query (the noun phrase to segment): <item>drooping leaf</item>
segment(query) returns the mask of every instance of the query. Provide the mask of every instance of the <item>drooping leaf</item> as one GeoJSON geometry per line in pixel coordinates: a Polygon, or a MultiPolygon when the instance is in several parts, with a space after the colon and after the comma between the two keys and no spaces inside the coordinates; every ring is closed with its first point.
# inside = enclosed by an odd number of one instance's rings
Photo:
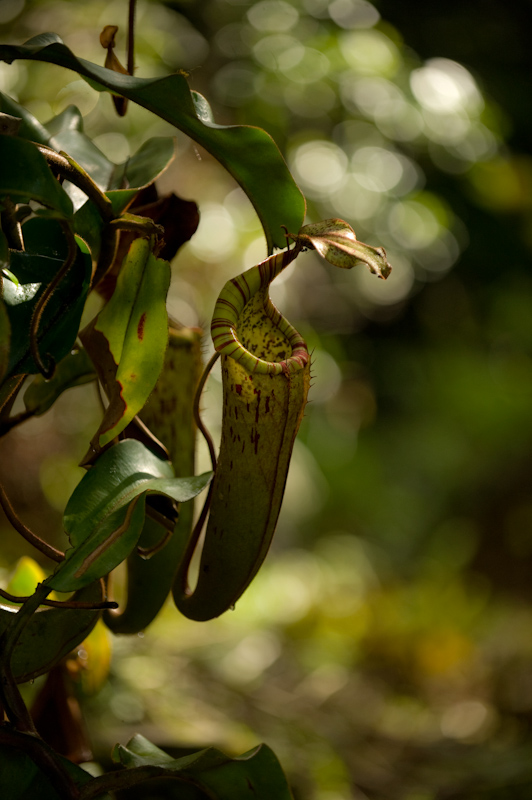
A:
{"type": "Polygon", "coordinates": [[[34,200],[56,211],[66,218],[71,217],[73,212],[72,204],[69,197],[53,175],[44,157],[32,143],[24,139],[10,136],[0,136],[0,162],[2,166],[0,173],[0,195],[9,196],[13,202],[26,202],[30,200],[34,200]]]}
{"type": "Polygon", "coordinates": [[[73,591],[107,574],[126,558],[136,544],[143,528],[147,494],[161,494],[177,502],[184,502],[194,497],[204,489],[211,477],[210,473],[194,477],[174,478],[170,464],[157,457],[146,447],[136,440],[123,440],[104,452],[79,483],[66,506],[63,522],[64,529],[69,536],[72,548],[67,551],[65,560],[58,565],[54,574],[45,582],[57,591],[73,591]]]}
{"type": "Polygon", "coordinates": [[[168,336],[168,326],[165,302],[170,280],[169,262],[153,257],[148,239],[136,239],[132,244],[122,267],[113,296],[100,313],[81,333],[81,340],[99,371],[99,375],[109,399],[109,404],[101,424],[91,443],[96,452],[119,434],[142,408],[154,387],[163,365],[168,336]]]}
{"type": "Polygon", "coordinates": [[[58,397],[67,389],[90,382],[96,379],[94,367],[87,354],[83,348],[76,348],[58,363],[53,377],[49,380],[45,380],[41,375],[37,375],[24,394],[23,398],[26,409],[36,415],[42,415],[50,408],[58,397]]]}
{"type": "Polygon", "coordinates": [[[392,269],[386,258],[386,253],[383,247],[375,248],[358,241],[355,233],[349,224],[340,219],[329,219],[313,224],[307,225],[301,228],[297,235],[291,237],[302,245],[316,250],[321,256],[332,264],[341,268],[349,269],[361,263],[367,264],[371,272],[384,279],[388,277],[392,269]]]}
{"type": "MultiPolygon", "coordinates": [[[[193,401],[201,370],[201,331],[194,329],[171,329],[164,367],[154,390],[140,415],[141,419],[168,450],[177,477],[194,474],[195,450],[195,423],[193,417],[193,401]]],[[[170,539],[161,550],[147,559],[134,549],[129,557],[127,565],[128,577],[127,602],[122,610],[104,613],[104,621],[114,633],[135,633],[144,629],[153,621],[170,592],[177,566],[191,531],[194,511],[193,500],[180,506],[178,523],[170,539]]],[[[147,517],[138,545],[148,551],[157,545],[164,535],[163,528],[147,517]]]]}
{"type": "Polygon", "coordinates": [[[212,490],[210,513],[201,556],[198,581],[193,592],[188,589],[187,575],[194,544],[192,540],[179,567],[173,591],[175,603],[181,612],[191,619],[206,620],[218,616],[235,604],[257,572],[267,554],[275,529],[282,501],[294,440],[302,418],[309,386],[310,366],[307,346],[300,335],[271,303],[268,293],[269,283],[298,253],[294,249],[272,257],[227,283],[217,303],[211,329],[215,346],[222,354],[223,410],[221,444],[212,490]]]}
{"type": "MultiPolygon", "coordinates": [[[[18,287],[10,281],[4,281],[4,299],[12,332],[12,340],[8,370],[8,376],[26,373],[33,374],[40,372],[30,352],[30,324],[37,302],[63,265],[66,254],[66,243],[63,239],[58,245],[62,250],[59,257],[28,251],[11,251],[10,268],[19,281],[18,287]]],[[[51,355],[57,363],[71,350],[77,336],[79,325],[90,283],[91,269],[91,260],[78,249],[75,262],[52,294],[45,307],[39,327],[38,341],[39,351],[43,356],[51,355]]],[[[42,222],[50,234],[50,241],[55,241],[54,220],[47,220],[42,222]]],[[[43,237],[40,246],[46,252],[46,241],[43,237]]]]}
{"type": "Polygon", "coordinates": [[[174,759],[139,734],[128,742],[127,747],[116,745],[113,751],[113,759],[128,768],[154,766],[153,777],[167,775],[194,785],[201,789],[213,800],[284,800],[294,800],[280,763],[268,745],[262,744],[236,758],[231,758],[213,747],[185,757],[174,759]]]}
{"type": "Polygon", "coordinates": [[[0,59],[10,63],[16,59],[33,59],[54,63],[73,70],[91,81],[91,85],[100,90],[106,89],[130,99],[176,126],[211,153],[233,176],[251,200],[263,225],[269,252],[276,246],[281,248],[286,245],[282,225],[291,230],[299,230],[305,214],[305,202],[273,140],[266,132],[258,128],[243,126],[222,126],[215,123],[206,99],[191,91],[183,74],[175,74],[164,78],[144,79],[121,74],[76,57],[56,34],[43,34],[32,39],[22,46],[0,45],[0,59]]]}
{"type": "MultiPolygon", "coordinates": [[[[42,607],[30,619],[16,645],[11,664],[14,676],[18,682],[28,681],[48,671],[81,642],[93,628],[101,614],[100,610],[86,609],[73,609],[42,607]]],[[[91,583],[74,595],[71,599],[79,602],[98,603],[104,600],[102,585],[99,581],[91,583]]],[[[3,602],[0,605],[0,635],[4,632],[18,608],[3,602]]]]}

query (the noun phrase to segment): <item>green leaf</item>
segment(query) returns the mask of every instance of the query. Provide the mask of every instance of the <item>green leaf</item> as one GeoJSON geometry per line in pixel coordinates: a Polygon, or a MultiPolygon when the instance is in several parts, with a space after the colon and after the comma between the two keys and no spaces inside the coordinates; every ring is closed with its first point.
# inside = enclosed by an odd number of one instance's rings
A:
{"type": "Polygon", "coordinates": [[[107,574],[126,558],[137,543],[144,523],[146,494],[162,494],[178,502],[185,502],[200,493],[210,481],[211,473],[189,478],[174,478],[170,464],[156,457],[147,447],[134,440],[124,440],[105,451],[78,484],[65,509],[63,525],[73,547],[67,551],[66,557],[46,583],[58,591],[73,591],[107,574]]]}
{"type": "MultiPolygon", "coordinates": [[[[24,629],[15,647],[11,665],[16,682],[26,682],[48,671],[81,642],[93,628],[101,614],[101,610],[85,609],[73,609],[42,607],[33,615],[24,629]]],[[[77,602],[100,603],[104,598],[101,583],[98,581],[82,589],[70,598],[77,602]]],[[[0,635],[5,631],[19,607],[0,603],[0,635]]]]}
{"type": "Polygon", "coordinates": [[[45,380],[41,375],[37,375],[26,391],[23,398],[26,410],[38,416],[44,414],[53,404],[58,397],[67,389],[90,382],[96,379],[94,367],[85,350],[76,348],[64,358],[57,365],[54,375],[50,380],[45,380]]]}
{"type": "MultiPolygon", "coordinates": [[[[125,176],[130,187],[142,188],[152,183],[157,177],[161,175],[175,157],[175,139],[168,137],[155,137],[144,142],[137,152],[130,157],[125,163],[125,176]]],[[[111,189],[119,189],[118,185],[108,187],[111,189]]]]}
{"type": "Polygon", "coordinates": [[[206,149],[230,172],[246,193],[254,206],[264,228],[269,252],[275,247],[284,248],[286,243],[281,225],[295,231],[301,227],[305,213],[305,202],[272,138],[263,129],[247,126],[220,126],[213,121],[207,101],[196,93],[191,93],[184,74],[176,74],[161,78],[144,79],[121,74],[76,57],[56,34],[45,34],[32,39],[22,46],[0,45],[0,59],[10,63],[16,59],[31,59],[54,63],[73,70],[91,81],[91,85],[99,90],[106,89],[130,99],[177,127],[206,149]]]}
{"type": "Polygon", "coordinates": [[[49,134],[45,127],[26,109],[8,96],[0,92],[0,111],[20,118],[22,122],[18,132],[18,136],[25,139],[45,145],[49,145],[49,134]]]}
{"type": "Polygon", "coordinates": [[[81,339],[97,368],[109,399],[109,405],[92,443],[96,451],[107,444],[123,430],[142,408],[155,385],[163,366],[168,337],[166,298],[170,281],[170,268],[168,262],[154,257],[148,239],[135,239],[132,244],[119,274],[115,290],[110,300],[100,313],[81,333],[81,339]]]}
{"type": "Polygon", "coordinates": [[[3,268],[2,271],[3,276],[10,280],[18,287],[19,283],[17,277],[7,268],[3,268]]]}
{"type": "Polygon", "coordinates": [[[71,200],[55,178],[49,168],[45,158],[33,144],[25,139],[9,136],[0,136],[0,195],[9,196],[13,202],[26,202],[30,200],[34,200],[58,212],[65,218],[71,217],[73,212],[71,200]]]}
{"type": "Polygon", "coordinates": [[[386,253],[383,247],[375,248],[358,241],[355,233],[349,224],[340,219],[329,219],[318,223],[307,225],[301,228],[298,234],[290,236],[304,246],[314,249],[325,259],[335,266],[346,269],[350,269],[362,263],[366,264],[372,273],[383,279],[388,277],[392,269],[386,258],[386,253]]]}
{"type": "Polygon", "coordinates": [[[145,187],[153,182],[167,167],[175,156],[175,141],[173,137],[155,137],[144,142],[137,152],[120,165],[110,161],[83,131],[83,119],[78,109],[71,105],[59,115],[48,122],[46,128],[51,136],[49,144],[55,149],[64,151],[88,172],[93,181],[104,191],[111,190],[119,190],[125,180],[129,191],[145,187]]]}
{"type": "MultiPolygon", "coordinates": [[[[39,370],[30,353],[30,325],[36,303],[63,265],[66,254],[66,241],[56,238],[57,230],[55,220],[39,220],[41,230],[46,232],[39,244],[43,252],[53,252],[56,247],[61,248],[59,257],[29,252],[12,251],[10,268],[20,282],[18,286],[10,281],[3,280],[3,295],[12,331],[12,342],[8,370],[8,376],[26,373],[36,374],[39,370]]],[[[78,249],[77,257],[73,265],[52,294],[44,310],[39,328],[39,352],[45,356],[49,353],[57,363],[69,352],[74,344],[90,283],[91,269],[91,260],[78,249]]]]}
{"type": "Polygon", "coordinates": [[[221,751],[214,748],[209,748],[181,758],[173,759],[142,736],[138,734],[128,742],[127,748],[118,744],[113,751],[113,758],[129,768],[155,767],[153,777],[166,775],[192,784],[206,792],[207,796],[213,800],[294,800],[282,769],[273,751],[267,745],[262,744],[236,758],[230,758],[221,751]]]}

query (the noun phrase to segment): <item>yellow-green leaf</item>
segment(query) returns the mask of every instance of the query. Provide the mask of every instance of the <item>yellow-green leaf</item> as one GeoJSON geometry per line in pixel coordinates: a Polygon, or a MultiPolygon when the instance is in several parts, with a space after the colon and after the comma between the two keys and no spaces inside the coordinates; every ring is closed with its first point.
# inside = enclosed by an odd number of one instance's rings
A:
{"type": "Polygon", "coordinates": [[[96,318],[81,332],[80,337],[99,372],[99,376],[110,401],[102,422],[91,443],[96,453],[121,433],[142,408],[154,387],[163,366],[168,337],[168,323],[165,303],[170,281],[170,268],[168,262],[155,258],[151,250],[150,241],[146,239],[135,239],[131,246],[118,277],[116,288],[110,300],[96,318]]]}

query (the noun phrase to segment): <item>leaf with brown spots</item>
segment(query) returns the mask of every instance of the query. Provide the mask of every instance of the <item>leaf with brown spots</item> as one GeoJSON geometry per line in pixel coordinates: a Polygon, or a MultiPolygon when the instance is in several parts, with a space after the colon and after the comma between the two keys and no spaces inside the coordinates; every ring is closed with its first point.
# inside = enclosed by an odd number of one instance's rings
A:
{"type": "Polygon", "coordinates": [[[170,279],[169,262],[154,257],[148,239],[136,239],[132,244],[122,266],[113,295],[95,319],[81,332],[80,337],[95,366],[109,401],[104,417],[91,443],[92,457],[122,432],[142,408],[153,389],[163,366],[168,337],[168,323],[165,303],[170,279]]]}

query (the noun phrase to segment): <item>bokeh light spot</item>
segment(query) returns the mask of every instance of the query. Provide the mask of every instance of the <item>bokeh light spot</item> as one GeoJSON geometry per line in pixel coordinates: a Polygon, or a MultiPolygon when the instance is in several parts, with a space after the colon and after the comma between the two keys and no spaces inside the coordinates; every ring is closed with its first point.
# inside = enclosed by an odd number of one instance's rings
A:
{"type": "Polygon", "coordinates": [[[441,232],[440,225],[434,213],[422,203],[413,200],[399,201],[392,206],[388,218],[389,229],[398,244],[408,249],[420,249],[431,245],[441,232]]]}
{"type": "Polygon", "coordinates": [[[299,13],[293,6],[283,0],[263,0],[253,5],[247,15],[252,26],[258,30],[272,32],[284,32],[295,26],[299,18],[299,13]]]}
{"type": "Polygon", "coordinates": [[[425,66],[413,71],[410,77],[410,83],[412,91],[417,100],[424,108],[437,112],[455,113],[463,110],[471,116],[476,115],[484,108],[482,97],[472,76],[466,68],[454,61],[443,58],[435,58],[427,61],[425,66]]]}
{"type": "Polygon", "coordinates": [[[234,251],[237,241],[236,233],[231,215],[222,205],[213,203],[202,206],[199,226],[189,245],[191,252],[198,258],[209,263],[214,263],[225,259],[234,251]]]}
{"type": "Polygon", "coordinates": [[[375,30],[345,32],[339,36],[339,43],[340,49],[347,63],[361,75],[374,75],[391,76],[395,74],[401,61],[400,53],[394,43],[384,34],[375,30]]]}
{"type": "Polygon", "coordinates": [[[364,147],[357,150],[351,161],[351,170],[362,187],[377,192],[387,192],[394,188],[400,181],[403,175],[403,166],[400,159],[392,152],[384,148],[376,147],[364,147]]]}
{"type": "Polygon", "coordinates": [[[331,142],[318,140],[305,143],[298,148],[293,159],[293,167],[297,180],[299,180],[310,196],[317,197],[325,195],[338,188],[341,184],[345,177],[347,166],[347,157],[343,150],[331,142]]]}
{"type": "Polygon", "coordinates": [[[370,3],[365,0],[333,0],[330,4],[328,10],[329,15],[336,24],[345,29],[362,28],[369,28],[376,24],[380,19],[380,15],[377,9],[370,3]]]}

